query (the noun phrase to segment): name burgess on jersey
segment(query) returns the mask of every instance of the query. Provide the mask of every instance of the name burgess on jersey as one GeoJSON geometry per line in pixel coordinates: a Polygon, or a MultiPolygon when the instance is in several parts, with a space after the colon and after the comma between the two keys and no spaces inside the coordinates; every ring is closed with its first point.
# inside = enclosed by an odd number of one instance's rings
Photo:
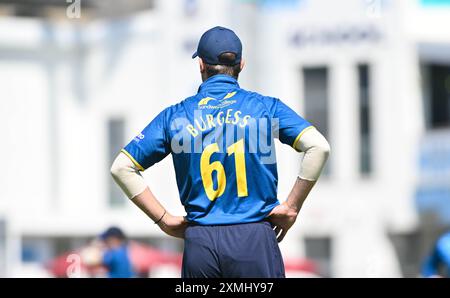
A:
{"type": "Polygon", "coordinates": [[[220,127],[226,124],[230,124],[237,125],[242,128],[246,127],[252,117],[249,115],[245,115],[239,110],[235,110],[230,108],[225,111],[219,111],[216,115],[210,114],[201,115],[195,119],[192,123],[186,125],[185,128],[189,134],[193,136],[194,138],[198,136],[200,132],[204,132],[210,129],[220,127]]]}

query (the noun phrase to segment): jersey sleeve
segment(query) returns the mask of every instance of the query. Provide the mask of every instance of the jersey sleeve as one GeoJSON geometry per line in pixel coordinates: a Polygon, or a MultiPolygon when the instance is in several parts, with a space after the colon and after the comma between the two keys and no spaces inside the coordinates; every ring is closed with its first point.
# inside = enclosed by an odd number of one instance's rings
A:
{"type": "Polygon", "coordinates": [[[168,139],[168,132],[166,129],[166,119],[168,110],[166,109],[153,119],[142,132],[138,135],[127,145],[121,151],[130,158],[139,170],[143,171],[166,157],[170,152],[170,143],[168,139]]]}
{"type": "Polygon", "coordinates": [[[278,136],[279,140],[283,143],[291,146],[295,149],[297,143],[303,133],[307,130],[313,128],[313,126],[280,100],[278,99],[272,99],[270,103],[271,103],[270,110],[272,114],[272,119],[279,124],[275,126],[275,130],[278,130],[278,136]]]}

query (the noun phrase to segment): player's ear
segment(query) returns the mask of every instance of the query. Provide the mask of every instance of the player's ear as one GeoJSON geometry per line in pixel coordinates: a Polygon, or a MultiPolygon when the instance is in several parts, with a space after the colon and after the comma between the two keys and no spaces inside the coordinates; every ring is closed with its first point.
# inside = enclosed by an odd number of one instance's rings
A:
{"type": "Polygon", "coordinates": [[[242,57],[240,64],[240,71],[242,71],[245,65],[245,61],[242,57]]]}
{"type": "Polygon", "coordinates": [[[203,73],[205,72],[205,65],[202,59],[200,58],[198,58],[199,62],[199,64],[200,72],[203,73]]]}

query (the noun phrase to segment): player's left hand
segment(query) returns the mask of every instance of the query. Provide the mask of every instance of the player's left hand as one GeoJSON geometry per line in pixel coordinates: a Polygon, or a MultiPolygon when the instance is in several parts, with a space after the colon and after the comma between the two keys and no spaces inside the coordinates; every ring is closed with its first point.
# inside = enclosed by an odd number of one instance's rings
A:
{"type": "Polygon", "coordinates": [[[158,225],[164,232],[170,236],[176,237],[179,238],[184,238],[184,234],[186,229],[188,225],[188,223],[185,218],[186,217],[180,216],[174,216],[168,213],[167,213],[158,224],[158,225]]]}
{"type": "Polygon", "coordinates": [[[292,226],[295,222],[298,214],[299,213],[285,202],[274,208],[268,216],[268,219],[272,224],[277,237],[277,241],[280,242],[283,240],[288,231],[292,226]]]}

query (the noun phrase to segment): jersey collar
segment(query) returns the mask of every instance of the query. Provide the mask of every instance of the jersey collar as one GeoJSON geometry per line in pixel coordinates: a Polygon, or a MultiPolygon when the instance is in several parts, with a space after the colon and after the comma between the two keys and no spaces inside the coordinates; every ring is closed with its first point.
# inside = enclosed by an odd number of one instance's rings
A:
{"type": "Polygon", "coordinates": [[[240,88],[238,83],[236,79],[230,76],[221,74],[218,74],[213,76],[209,78],[201,84],[198,90],[199,93],[208,90],[218,90],[216,91],[223,90],[228,90],[234,88],[240,88]]]}

